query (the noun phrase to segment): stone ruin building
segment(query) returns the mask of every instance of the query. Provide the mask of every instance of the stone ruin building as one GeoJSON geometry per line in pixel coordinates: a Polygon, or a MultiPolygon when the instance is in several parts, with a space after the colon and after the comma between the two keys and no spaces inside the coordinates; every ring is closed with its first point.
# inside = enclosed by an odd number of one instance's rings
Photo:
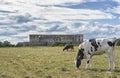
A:
{"type": "Polygon", "coordinates": [[[30,34],[29,37],[29,42],[24,42],[24,45],[31,46],[51,46],[56,42],[60,42],[71,43],[77,45],[81,43],[82,41],[83,43],[83,35],[81,34],[67,35],[68,34],[60,35],[53,35],[55,34],[51,35],[47,34],[48,35],[40,34],[30,34]]]}

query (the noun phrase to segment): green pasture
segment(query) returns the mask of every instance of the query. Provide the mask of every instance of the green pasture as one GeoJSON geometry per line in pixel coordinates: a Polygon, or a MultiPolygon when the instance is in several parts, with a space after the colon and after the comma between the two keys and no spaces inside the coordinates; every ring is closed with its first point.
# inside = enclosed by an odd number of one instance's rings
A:
{"type": "Polygon", "coordinates": [[[92,66],[93,69],[91,70],[85,70],[85,66],[86,64],[85,60],[82,61],[82,65],[81,65],[80,69],[76,69],[75,67],[74,60],[77,54],[78,46],[76,46],[74,52],[68,51],[62,51],[63,47],[18,47],[4,48],[0,48],[0,78],[120,78],[120,47],[116,47],[117,55],[116,61],[117,67],[117,69],[112,71],[107,71],[108,67],[109,64],[108,59],[106,54],[98,56],[95,56],[93,57],[92,66]]]}

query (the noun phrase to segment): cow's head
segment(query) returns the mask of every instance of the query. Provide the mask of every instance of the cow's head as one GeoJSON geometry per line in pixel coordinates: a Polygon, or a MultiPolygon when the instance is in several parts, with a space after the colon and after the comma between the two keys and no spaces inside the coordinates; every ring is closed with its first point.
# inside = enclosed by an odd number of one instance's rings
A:
{"type": "Polygon", "coordinates": [[[65,49],[66,48],[63,48],[63,52],[65,49]]]}
{"type": "Polygon", "coordinates": [[[78,68],[79,68],[81,64],[81,60],[83,59],[84,55],[83,51],[84,53],[84,49],[82,48],[78,50],[78,55],[77,55],[75,63],[77,69],[78,68]]]}
{"type": "Polygon", "coordinates": [[[72,46],[68,44],[64,46],[66,47],[63,48],[63,52],[65,50],[67,50],[72,46]]]}

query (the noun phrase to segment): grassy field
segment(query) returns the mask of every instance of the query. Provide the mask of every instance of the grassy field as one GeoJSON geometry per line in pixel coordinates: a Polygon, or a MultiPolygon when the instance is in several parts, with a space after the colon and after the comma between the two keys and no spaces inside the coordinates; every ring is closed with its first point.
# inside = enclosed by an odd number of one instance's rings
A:
{"type": "Polygon", "coordinates": [[[15,48],[0,48],[0,78],[120,78],[120,47],[116,47],[117,49],[117,59],[116,57],[117,65],[117,69],[113,71],[107,71],[109,62],[108,63],[108,59],[106,55],[106,54],[99,56],[95,56],[93,57],[92,66],[93,69],[91,70],[85,70],[85,60],[82,61],[82,64],[80,69],[79,70],[75,69],[74,60],[77,54],[77,48],[79,47],[75,47],[75,52],[66,52],[68,51],[63,52],[62,49],[64,47],[22,47],[18,48],[19,47],[15,48]]]}

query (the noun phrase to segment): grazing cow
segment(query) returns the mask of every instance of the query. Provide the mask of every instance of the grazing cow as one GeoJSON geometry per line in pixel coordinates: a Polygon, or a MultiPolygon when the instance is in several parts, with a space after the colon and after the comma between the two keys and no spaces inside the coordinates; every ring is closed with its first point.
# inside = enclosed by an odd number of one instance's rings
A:
{"type": "Polygon", "coordinates": [[[71,51],[74,51],[74,46],[71,44],[66,44],[64,48],[63,47],[63,51],[66,50],[68,51],[68,49],[71,49],[71,51]]]}
{"type": "MultiPolygon", "coordinates": [[[[79,68],[81,64],[81,60],[84,59],[86,59],[86,69],[88,69],[88,64],[90,63],[90,67],[91,67],[91,63],[89,62],[91,62],[91,59],[93,55],[100,55],[104,53],[106,53],[108,55],[109,61],[109,70],[110,70],[114,67],[115,70],[115,44],[116,38],[108,38],[110,39],[102,38],[95,38],[97,39],[93,39],[87,40],[80,44],[78,52],[75,63],[76,67],[79,68]]],[[[99,62],[99,59],[98,60],[99,62]]]]}

